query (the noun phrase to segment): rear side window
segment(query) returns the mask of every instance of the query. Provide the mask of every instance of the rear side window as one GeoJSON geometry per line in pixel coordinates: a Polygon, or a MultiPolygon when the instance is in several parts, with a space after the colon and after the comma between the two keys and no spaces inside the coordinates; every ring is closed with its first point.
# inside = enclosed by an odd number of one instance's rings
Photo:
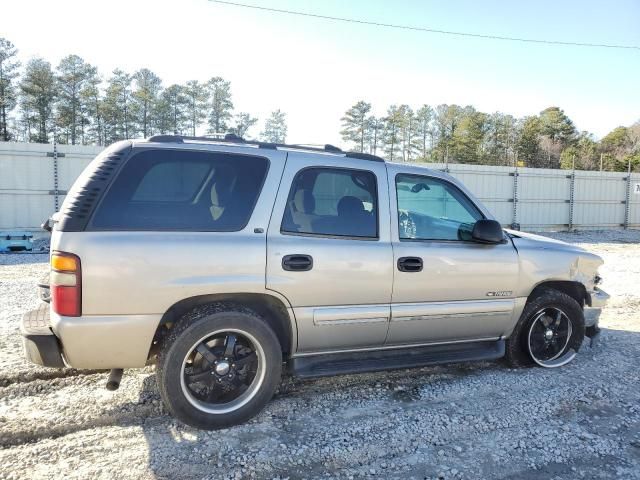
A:
{"type": "Polygon", "coordinates": [[[91,224],[92,229],[140,230],[231,231],[241,230],[248,222],[258,197],[268,169],[268,160],[262,157],[204,152],[172,150],[148,150],[133,155],[120,172],[96,212],[91,224]]]}
{"type": "Polygon", "coordinates": [[[372,172],[339,168],[307,168],[298,173],[292,184],[281,228],[281,232],[330,236],[378,238],[378,218],[376,177],[372,172]]]}

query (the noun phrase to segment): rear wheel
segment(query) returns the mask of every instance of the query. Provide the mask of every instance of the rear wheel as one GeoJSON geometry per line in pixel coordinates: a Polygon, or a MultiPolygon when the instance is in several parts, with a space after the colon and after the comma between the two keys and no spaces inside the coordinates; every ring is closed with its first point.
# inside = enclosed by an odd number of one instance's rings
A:
{"type": "Polygon", "coordinates": [[[252,311],[226,304],[215,304],[201,307],[184,316],[172,330],[159,353],[157,372],[159,389],[165,405],[176,418],[195,427],[209,429],[222,428],[243,422],[257,414],[271,398],[280,380],[282,358],[280,345],[274,333],[266,323],[252,311]]]}
{"type": "Polygon", "coordinates": [[[519,321],[507,342],[506,351],[506,359],[513,366],[531,366],[536,365],[547,368],[556,368],[564,365],[573,360],[582,343],[585,334],[584,315],[581,305],[573,298],[559,291],[553,290],[544,290],[527,303],[519,321]]]}

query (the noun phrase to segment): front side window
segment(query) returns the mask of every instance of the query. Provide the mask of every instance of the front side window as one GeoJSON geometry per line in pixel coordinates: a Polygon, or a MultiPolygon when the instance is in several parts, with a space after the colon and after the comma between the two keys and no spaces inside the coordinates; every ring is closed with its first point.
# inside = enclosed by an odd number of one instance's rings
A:
{"type": "Polygon", "coordinates": [[[398,210],[399,236],[401,240],[470,240],[470,236],[474,223],[484,217],[477,208],[459,189],[449,182],[435,178],[415,175],[398,174],[396,178],[396,186],[398,210]]]}
{"type": "Polygon", "coordinates": [[[255,205],[268,169],[268,159],[259,157],[208,152],[176,150],[154,150],[141,151],[132,156],[120,172],[101,203],[91,223],[92,228],[100,230],[110,229],[133,230],[240,231],[247,223],[255,205]]]}
{"type": "Polygon", "coordinates": [[[337,168],[307,168],[298,173],[292,184],[281,228],[281,232],[292,233],[348,237],[371,238],[378,238],[378,216],[376,178],[372,172],[337,168]]]}

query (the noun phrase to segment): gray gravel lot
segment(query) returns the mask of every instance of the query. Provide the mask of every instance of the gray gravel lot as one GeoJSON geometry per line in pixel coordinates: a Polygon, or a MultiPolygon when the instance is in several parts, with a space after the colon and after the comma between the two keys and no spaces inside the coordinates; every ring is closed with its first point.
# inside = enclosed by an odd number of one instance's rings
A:
{"type": "Polygon", "coordinates": [[[604,328],[600,343],[593,350],[585,346],[572,364],[559,370],[528,369],[512,370],[500,363],[464,364],[305,381],[285,378],[278,394],[258,417],[242,426],[215,432],[202,432],[179,424],[166,414],[157,392],[152,368],[126,371],[120,390],[112,393],[104,389],[107,373],[47,370],[28,365],[22,358],[18,324],[22,312],[38,304],[34,284],[46,270],[47,255],[0,255],[0,478],[94,478],[103,479],[174,478],[459,478],[567,479],[572,478],[640,478],[640,231],[554,234],[555,238],[576,243],[604,257],[604,288],[613,296],[600,321],[604,328]]]}

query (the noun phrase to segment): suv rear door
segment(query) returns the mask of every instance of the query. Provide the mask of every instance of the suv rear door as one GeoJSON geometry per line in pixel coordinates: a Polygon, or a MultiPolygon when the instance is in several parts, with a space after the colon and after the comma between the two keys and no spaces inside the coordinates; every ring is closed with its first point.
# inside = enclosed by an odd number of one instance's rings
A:
{"type": "Polygon", "coordinates": [[[298,329],[298,352],[309,352],[382,346],[386,337],[390,313],[393,256],[390,241],[389,204],[386,167],[383,162],[358,160],[337,156],[290,151],[267,234],[267,288],[283,294],[292,306],[298,329]]]}
{"type": "Polygon", "coordinates": [[[386,343],[392,345],[496,338],[504,335],[512,323],[511,319],[515,302],[514,294],[518,277],[519,267],[517,254],[511,242],[494,245],[481,244],[470,241],[470,232],[475,220],[486,217],[467,195],[448,179],[424,173],[422,169],[413,170],[389,164],[389,189],[391,193],[392,227],[395,272],[392,305],[392,316],[386,343]]]}

